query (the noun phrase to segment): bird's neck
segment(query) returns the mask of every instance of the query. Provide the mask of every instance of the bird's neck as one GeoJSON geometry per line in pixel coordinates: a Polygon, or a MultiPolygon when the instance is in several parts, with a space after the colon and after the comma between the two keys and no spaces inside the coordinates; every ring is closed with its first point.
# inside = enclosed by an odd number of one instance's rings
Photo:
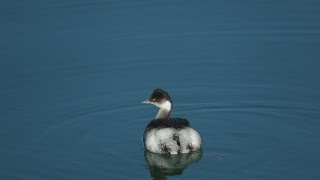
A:
{"type": "Polygon", "coordinates": [[[160,109],[157,114],[156,119],[164,119],[169,118],[170,114],[171,111],[169,109],[169,111],[166,109],[160,109]]]}
{"type": "Polygon", "coordinates": [[[156,119],[165,119],[170,117],[171,109],[172,109],[172,105],[170,101],[166,101],[160,105],[159,108],[160,108],[157,114],[156,119]]]}

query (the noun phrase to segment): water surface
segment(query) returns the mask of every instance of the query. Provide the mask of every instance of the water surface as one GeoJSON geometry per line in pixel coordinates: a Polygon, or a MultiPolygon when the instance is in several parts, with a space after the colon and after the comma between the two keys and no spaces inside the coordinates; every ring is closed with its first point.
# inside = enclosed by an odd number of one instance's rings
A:
{"type": "Polygon", "coordinates": [[[0,2],[0,83],[0,179],[149,179],[153,178],[187,179],[318,179],[320,164],[320,82],[320,60],[320,2],[315,0],[299,1],[180,1],[155,1],[69,0],[65,1],[37,0],[24,2],[4,0],[0,2]],[[163,88],[171,94],[174,103],[173,116],[188,118],[192,126],[200,132],[204,140],[203,152],[195,156],[161,157],[144,152],[141,137],[147,122],[156,116],[156,108],[139,104],[148,97],[154,88],[163,88]],[[158,168],[159,163],[173,168],[158,168]]]}

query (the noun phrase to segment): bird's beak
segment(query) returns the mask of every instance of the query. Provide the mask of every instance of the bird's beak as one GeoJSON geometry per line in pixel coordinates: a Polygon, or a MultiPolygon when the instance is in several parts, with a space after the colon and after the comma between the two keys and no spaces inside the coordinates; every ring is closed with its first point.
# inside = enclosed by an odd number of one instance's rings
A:
{"type": "Polygon", "coordinates": [[[143,104],[151,104],[151,101],[147,100],[140,102],[143,104]]]}

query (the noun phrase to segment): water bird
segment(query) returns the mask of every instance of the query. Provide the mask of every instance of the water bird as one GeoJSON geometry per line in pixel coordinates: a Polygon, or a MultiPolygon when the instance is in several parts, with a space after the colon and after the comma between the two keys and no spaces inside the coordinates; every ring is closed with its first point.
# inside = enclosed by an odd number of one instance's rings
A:
{"type": "Polygon", "coordinates": [[[165,90],[159,89],[155,89],[148,100],[141,102],[144,104],[151,104],[159,108],[159,110],[155,118],[149,122],[144,132],[143,137],[144,148],[148,151],[159,154],[183,154],[192,152],[200,150],[202,145],[202,140],[200,134],[195,130],[189,126],[189,120],[182,118],[171,118],[170,114],[172,110],[172,101],[169,95],[165,90]]]}

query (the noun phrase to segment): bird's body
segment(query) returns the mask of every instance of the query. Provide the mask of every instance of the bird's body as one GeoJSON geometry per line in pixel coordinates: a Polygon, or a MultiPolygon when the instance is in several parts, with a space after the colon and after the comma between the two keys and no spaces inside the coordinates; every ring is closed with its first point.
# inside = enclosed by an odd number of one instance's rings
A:
{"type": "Polygon", "coordinates": [[[144,101],[144,103],[152,104],[160,108],[156,118],[154,120],[150,121],[145,130],[143,138],[144,145],[147,150],[154,153],[163,154],[172,154],[187,153],[199,150],[202,144],[202,140],[200,134],[189,126],[189,123],[187,119],[179,118],[170,118],[169,116],[172,108],[172,104],[171,99],[167,92],[160,89],[156,89],[153,93],[148,101],[144,101]]]}

